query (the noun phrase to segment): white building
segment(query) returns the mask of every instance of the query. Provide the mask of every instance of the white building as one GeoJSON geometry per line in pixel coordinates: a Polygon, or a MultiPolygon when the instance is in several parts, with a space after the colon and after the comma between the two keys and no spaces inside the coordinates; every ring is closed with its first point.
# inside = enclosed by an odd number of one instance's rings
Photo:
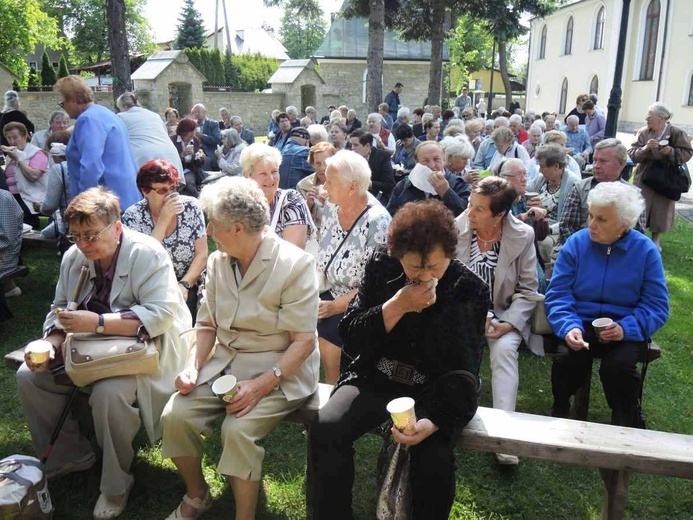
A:
{"type": "MultiPolygon", "coordinates": [[[[613,82],[622,8],[622,0],[576,0],[565,5],[546,18],[534,18],[531,22],[531,34],[526,107],[540,113],[547,110],[564,115],[574,107],[577,96],[586,93],[598,93],[599,105],[605,109],[613,82]]],[[[673,112],[673,123],[693,134],[693,0],[631,0],[622,84],[623,92],[619,123],[619,131],[631,131],[643,126],[647,106],[656,101],[664,102],[673,112]]]]}

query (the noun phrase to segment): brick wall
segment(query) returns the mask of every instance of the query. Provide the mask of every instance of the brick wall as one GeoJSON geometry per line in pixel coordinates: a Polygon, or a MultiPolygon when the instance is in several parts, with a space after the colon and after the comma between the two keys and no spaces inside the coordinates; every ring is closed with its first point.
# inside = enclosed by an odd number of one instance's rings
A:
{"type": "MultiPolygon", "coordinates": [[[[21,91],[19,94],[21,109],[34,124],[37,130],[39,130],[47,128],[50,115],[53,111],[60,110],[57,104],[59,100],[58,94],[51,92],[33,92],[21,91]]],[[[113,110],[114,106],[113,96],[112,92],[94,92],[94,96],[95,102],[113,110]]]]}

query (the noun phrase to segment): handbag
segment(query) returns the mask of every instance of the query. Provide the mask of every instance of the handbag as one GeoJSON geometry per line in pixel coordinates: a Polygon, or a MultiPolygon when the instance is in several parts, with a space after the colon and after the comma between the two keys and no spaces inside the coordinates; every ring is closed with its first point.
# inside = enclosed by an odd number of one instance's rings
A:
{"type": "Polygon", "coordinates": [[[157,373],[159,364],[159,347],[156,339],[149,339],[142,341],[135,337],[107,336],[90,333],[69,333],[66,338],[64,346],[64,357],[65,371],[75,385],[82,387],[90,384],[97,380],[120,376],[147,375],[157,373]]]}
{"type": "Polygon", "coordinates": [[[691,177],[686,163],[679,163],[678,159],[673,163],[666,161],[653,161],[649,162],[641,179],[644,184],[665,197],[674,201],[679,201],[683,193],[687,193],[691,186],[691,177]]]}
{"type": "Polygon", "coordinates": [[[379,470],[378,475],[378,500],[376,508],[376,520],[408,520],[412,519],[413,504],[410,477],[410,460],[409,447],[394,441],[390,435],[383,446],[378,461],[379,470]]]}

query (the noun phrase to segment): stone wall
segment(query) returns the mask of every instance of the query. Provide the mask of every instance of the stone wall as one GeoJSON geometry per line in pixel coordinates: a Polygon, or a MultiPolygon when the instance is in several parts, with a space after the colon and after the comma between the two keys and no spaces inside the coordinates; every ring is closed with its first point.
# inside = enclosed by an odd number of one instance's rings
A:
{"type": "Polygon", "coordinates": [[[15,76],[7,69],[4,66],[0,65],[0,94],[4,94],[5,91],[12,89],[12,85],[14,80],[15,80],[15,76]]]}
{"type": "MultiPolygon", "coordinates": [[[[34,124],[37,130],[43,129],[47,128],[50,115],[53,111],[60,110],[60,107],[56,104],[59,100],[59,94],[52,92],[35,92],[21,91],[19,94],[21,109],[34,124]]],[[[105,92],[94,92],[94,96],[95,102],[113,110],[114,106],[113,93],[104,91],[105,92]]]]}

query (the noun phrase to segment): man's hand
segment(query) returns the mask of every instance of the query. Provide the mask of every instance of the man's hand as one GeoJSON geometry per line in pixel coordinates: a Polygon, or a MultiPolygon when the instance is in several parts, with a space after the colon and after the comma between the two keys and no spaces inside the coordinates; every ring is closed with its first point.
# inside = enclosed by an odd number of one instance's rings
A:
{"type": "Polygon", "coordinates": [[[416,445],[423,441],[438,430],[438,427],[428,419],[424,418],[417,421],[415,426],[416,430],[415,434],[410,435],[400,432],[397,428],[393,427],[392,430],[393,437],[396,442],[407,445],[416,445]]]}
{"type": "Polygon", "coordinates": [[[448,182],[445,178],[443,172],[432,172],[429,178],[429,181],[435,190],[438,195],[442,198],[448,190],[450,186],[448,182]]]}

